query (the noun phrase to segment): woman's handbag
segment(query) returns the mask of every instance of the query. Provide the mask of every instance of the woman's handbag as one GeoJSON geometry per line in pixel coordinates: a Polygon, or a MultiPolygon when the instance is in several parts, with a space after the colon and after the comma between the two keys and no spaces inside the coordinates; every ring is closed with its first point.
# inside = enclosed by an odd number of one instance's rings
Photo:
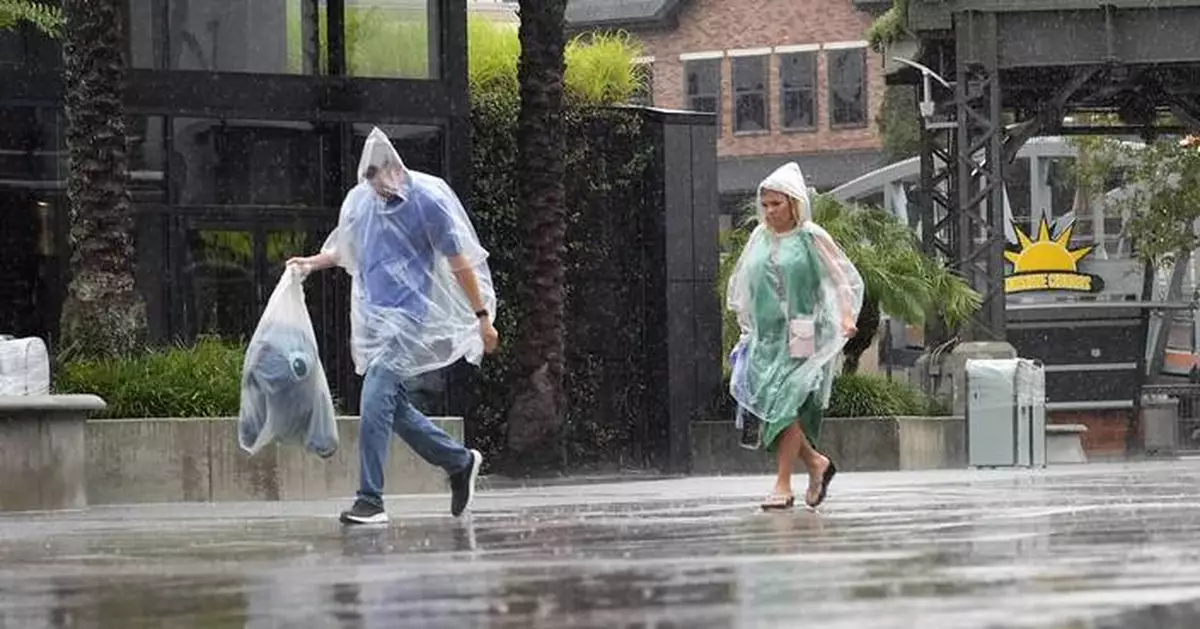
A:
{"type": "Polygon", "coordinates": [[[789,354],[792,358],[801,359],[809,358],[815,354],[815,340],[816,330],[815,321],[812,316],[800,316],[788,320],[788,342],[789,354]]]}

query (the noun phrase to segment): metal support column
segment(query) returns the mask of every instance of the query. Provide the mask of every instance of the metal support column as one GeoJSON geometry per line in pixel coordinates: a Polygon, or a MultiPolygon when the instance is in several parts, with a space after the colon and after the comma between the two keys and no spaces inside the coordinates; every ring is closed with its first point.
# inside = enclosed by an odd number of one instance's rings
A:
{"type": "Polygon", "coordinates": [[[983,296],[982,306],[974,318],[959,334],[964,341],[1004,341],[1006,324],[1004,281],[1005,271],[1003,253],[1005,245],[1004,212],[1004,130],[1002,117],[1000,76],[997,67],[997,26],[995,13],[964,12],[956,17],[957,62],[955,92],[957,132],[957,206],[952,209],[957,227],[954,234],[952,266],[983,296]]]}
{"type": "MultiPolygon", "coordinates": [[[[933,121],[923,126],[921,135],[920,176],[920,207],[922,243],[925,254],[950,266],[955,259],[954,245],[958,226],[955,217],[953,201],[956,197],[957,151],[956,131],[957,125],[954,121],[933,121]]],[[[931,348],[942,345],[953,337],[954,331],[947,329],[939,317],[928,317],[925,331],[925,346],[931,348]]]]}

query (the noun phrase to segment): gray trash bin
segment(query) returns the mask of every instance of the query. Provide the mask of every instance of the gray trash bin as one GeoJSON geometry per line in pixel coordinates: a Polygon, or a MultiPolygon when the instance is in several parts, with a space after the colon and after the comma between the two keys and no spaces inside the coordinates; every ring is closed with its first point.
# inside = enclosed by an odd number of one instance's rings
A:
{"type": "Polygon", "coordinates": [[[1041,362],[1018,358],[1014,359],[973,359],[966,362],[967,405],[966,409],[968,464],[975,467],[1044,467],[1046,463],[1045,371],[1041,362]]]}
{"type": "Polygon", "coordinates": [[[1152,456],[1173,456],[1179,449],[1179,399],[1158,395],[1145,397],[1142,404],[1142,425],[1145,454],[1152,456]]]}

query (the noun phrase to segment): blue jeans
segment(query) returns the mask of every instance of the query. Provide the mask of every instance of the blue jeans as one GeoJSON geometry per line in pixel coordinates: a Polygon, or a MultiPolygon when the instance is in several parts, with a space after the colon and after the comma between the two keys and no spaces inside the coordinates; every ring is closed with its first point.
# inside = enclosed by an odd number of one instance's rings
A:
{"type": "Polygon", "coordinates": [[[429,463],[442,468],[451,474],[465,469],[473,463],[470,453],[465,447],[435,425],[412,405],[402,379],[387,368],[373,365],[366,372],[362,389],[359,448],[360,456],[360,487],[357,497],[381,507],[385,468],[393,431],[415,452],[429,463]]]}

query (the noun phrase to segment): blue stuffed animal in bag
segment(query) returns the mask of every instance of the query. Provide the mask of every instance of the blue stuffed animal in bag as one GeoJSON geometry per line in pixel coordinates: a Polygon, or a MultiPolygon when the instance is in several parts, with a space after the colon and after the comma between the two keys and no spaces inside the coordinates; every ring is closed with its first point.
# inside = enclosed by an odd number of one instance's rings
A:
{"type": "Polygon", "coordinates": [[[248,349],[248,356],[252,357],[245,366],[242,385],[242,405],[239,425],[240,439],[243,444],[254,444],[266,426],[270,425],[276,439],[282,442],[304,443],[306,448],[323,458],[331,457],[339,447],[335,419],[322,394],[323,384],[316,381],[320,372],[317,350],[303,330],[290,326],[279,324],[264,327],[248,349]]]}

